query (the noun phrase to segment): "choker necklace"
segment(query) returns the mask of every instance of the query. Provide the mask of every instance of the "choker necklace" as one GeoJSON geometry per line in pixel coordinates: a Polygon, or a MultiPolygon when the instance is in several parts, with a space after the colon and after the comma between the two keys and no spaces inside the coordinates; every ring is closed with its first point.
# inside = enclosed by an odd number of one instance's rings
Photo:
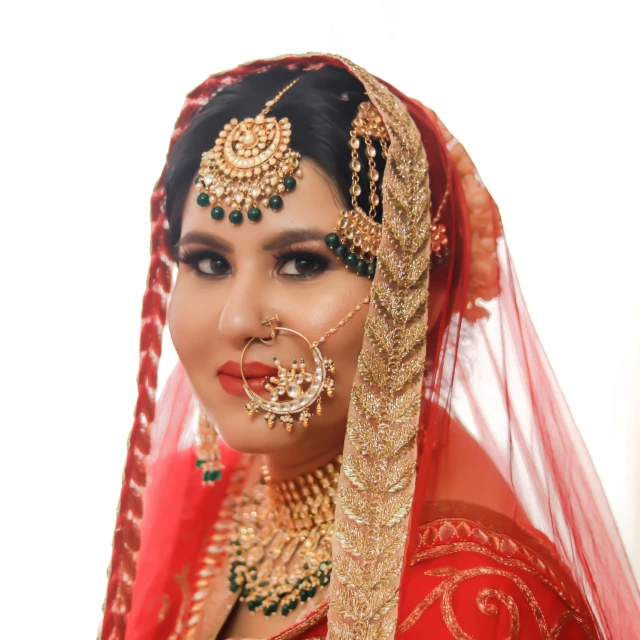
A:
{"type": "Polygon", "coordinates": [[[335,502],[342,458],[341,454],[337,459],[312,473],[304,474],[293,480],[276,483],[272,481],[266,468],[262,469],[263,479],[250,492],[243,495],[234,509],[234,529],[230,540],[229,563],[229,584],[231,592],[241,591],[240,600],[247,603],[249,610],[253,612],[262,611],[267,617],[278,611],[285,616],[296,609],[300,603],[312,598],[319,588],[327,586],[330,580],[335,502]]]}

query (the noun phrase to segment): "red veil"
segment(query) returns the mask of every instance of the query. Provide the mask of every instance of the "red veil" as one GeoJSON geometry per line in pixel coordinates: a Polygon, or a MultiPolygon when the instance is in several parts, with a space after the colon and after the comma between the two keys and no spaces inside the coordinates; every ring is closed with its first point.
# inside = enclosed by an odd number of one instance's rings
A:
{"type": "MultiPolygon", "coordinates": [[[[444,268],[432,270],[431,280],[444,284],[448,295],[439,321],[429,331],[418,447],[418,471],[405,559],[422,544],[425,525],[444,515],[453,517],[483,509],[511,530],[527,532],[552,548],[591,610],[601,638],[635,638],[640,627],[640,595],[602,487],[537,336],[522,297],[497,208],[464,148],[446,129],[434,112],[383,82],[407,108],[420,133],[427,156],[433,203],[445,202],[441,218],[447,229],[451,258],[444,268]]],[[[151,264],[143,303],[138,396],[118,514],[101,638],[169,638],[176,628],[176,617],[166,616],[173,598],[186,602],[194,579],[194,563],[228,487],[234,483],[233,468],[242,464],[240,455],[223,448],[226,471],[214,491],[201,486],[194,464],[192,419],[194,407],[190,385],[180,365],[170,378],[156,408],[157,373],[172,277],[170,253],[165,245],[164,198],[164,171],[151,196],[151,264]],[[176,577],[176,567],[188,567],[176,577]]],[[[343,60],[319,54],[254,62],[208,78],[188,95],[170,141],[173,146],[196,112],[225,85],[280,64],[306,70],[325,64],[346,67],[343,60]]],[[[398,626],[408,612],[401,593],[398,626]]]]}

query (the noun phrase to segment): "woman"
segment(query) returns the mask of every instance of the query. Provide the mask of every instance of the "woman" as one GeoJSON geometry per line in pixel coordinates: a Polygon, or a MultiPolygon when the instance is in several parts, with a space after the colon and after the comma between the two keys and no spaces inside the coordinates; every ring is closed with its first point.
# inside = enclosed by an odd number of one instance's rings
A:
{"type": "Polygon", "coordinates": [[[531,324],[515,278],[496,207],[465,150],[430,110],[340,56],[306,55],[254,62],[209,78],[189,95],[174,130],[167,164],[152,196],[152,257],[143,309],[139,394],[120,503],[102,633],[102,638],[632,638],[640,625],[639,595],[604,495],[531,324]],[[164,324],[168,324],[180,361],[155,408],[157,370],[164,324]],[[172,289],[173,261],[178,275],[172,289]]]}

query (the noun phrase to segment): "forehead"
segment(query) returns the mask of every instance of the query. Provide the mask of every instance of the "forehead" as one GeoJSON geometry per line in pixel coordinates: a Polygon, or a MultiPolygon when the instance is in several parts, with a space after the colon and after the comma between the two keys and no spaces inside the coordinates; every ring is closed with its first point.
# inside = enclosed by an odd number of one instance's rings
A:
{"type": "Polygon", "coordinates": [[[234,225],[227,219],[233,207],[225,207],[225,217],[218,221],[212,219],[210,215],[211,207],[202,207],[197,204],[198,189],[192,185],[187,196],[183,210],[181,236],[191,231],[210,232],[231,243],[253,244],[258,243],[265,237],[281,231],[310,227],[323,229],[328,233],[334,228],[344,204],[335,184],[314,162],[303,158],[299,164],[304,176],[298,180],[294,191],[282,194],[283,205],[281,210],[276,212],[261,206],[262,218],[256,223],[249,221],[244,211],[242,224],[234,225]]]}

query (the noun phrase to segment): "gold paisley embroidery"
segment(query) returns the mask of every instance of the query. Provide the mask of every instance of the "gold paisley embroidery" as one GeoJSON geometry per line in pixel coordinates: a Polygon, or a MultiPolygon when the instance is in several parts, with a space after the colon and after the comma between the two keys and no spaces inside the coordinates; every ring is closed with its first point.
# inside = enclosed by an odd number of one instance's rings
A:
{"type": "MultiPolygon", "coordinates": [[[[491,567],[476,567],[465,570],[456,570],[439,585],[425,598],[399,626],[399,633],[410,629],[435,601],[441,598],[441,611],[446,627],[456,640],[474,640],[474,637],[464,631],[457,620],[452,605],[453,595],[461,582],[481,576],[499,576],[511,581],[519,589],[535,618],[540,634],[541,640],[556,640],[567,622],[572,621],[578,624],[589,640],[597,640],[583,618],[576,611],[572,610],[562,612],[553,627],[549,629],[543,613],[534,595],[522,578],[508,571],[491,567]]],[[[509,640],[518,640],[520,633],[520,614],[515,598],[496,588],[482,588],[477,596],[476,603],[480,611],[486,615],[498,615],[498,606],[489,600],[496,600],[506,607],[509,613],[510,627],[509,640]]],[[[427,571],[431,575],[444,575],[435,573],[427,571]]]]}

